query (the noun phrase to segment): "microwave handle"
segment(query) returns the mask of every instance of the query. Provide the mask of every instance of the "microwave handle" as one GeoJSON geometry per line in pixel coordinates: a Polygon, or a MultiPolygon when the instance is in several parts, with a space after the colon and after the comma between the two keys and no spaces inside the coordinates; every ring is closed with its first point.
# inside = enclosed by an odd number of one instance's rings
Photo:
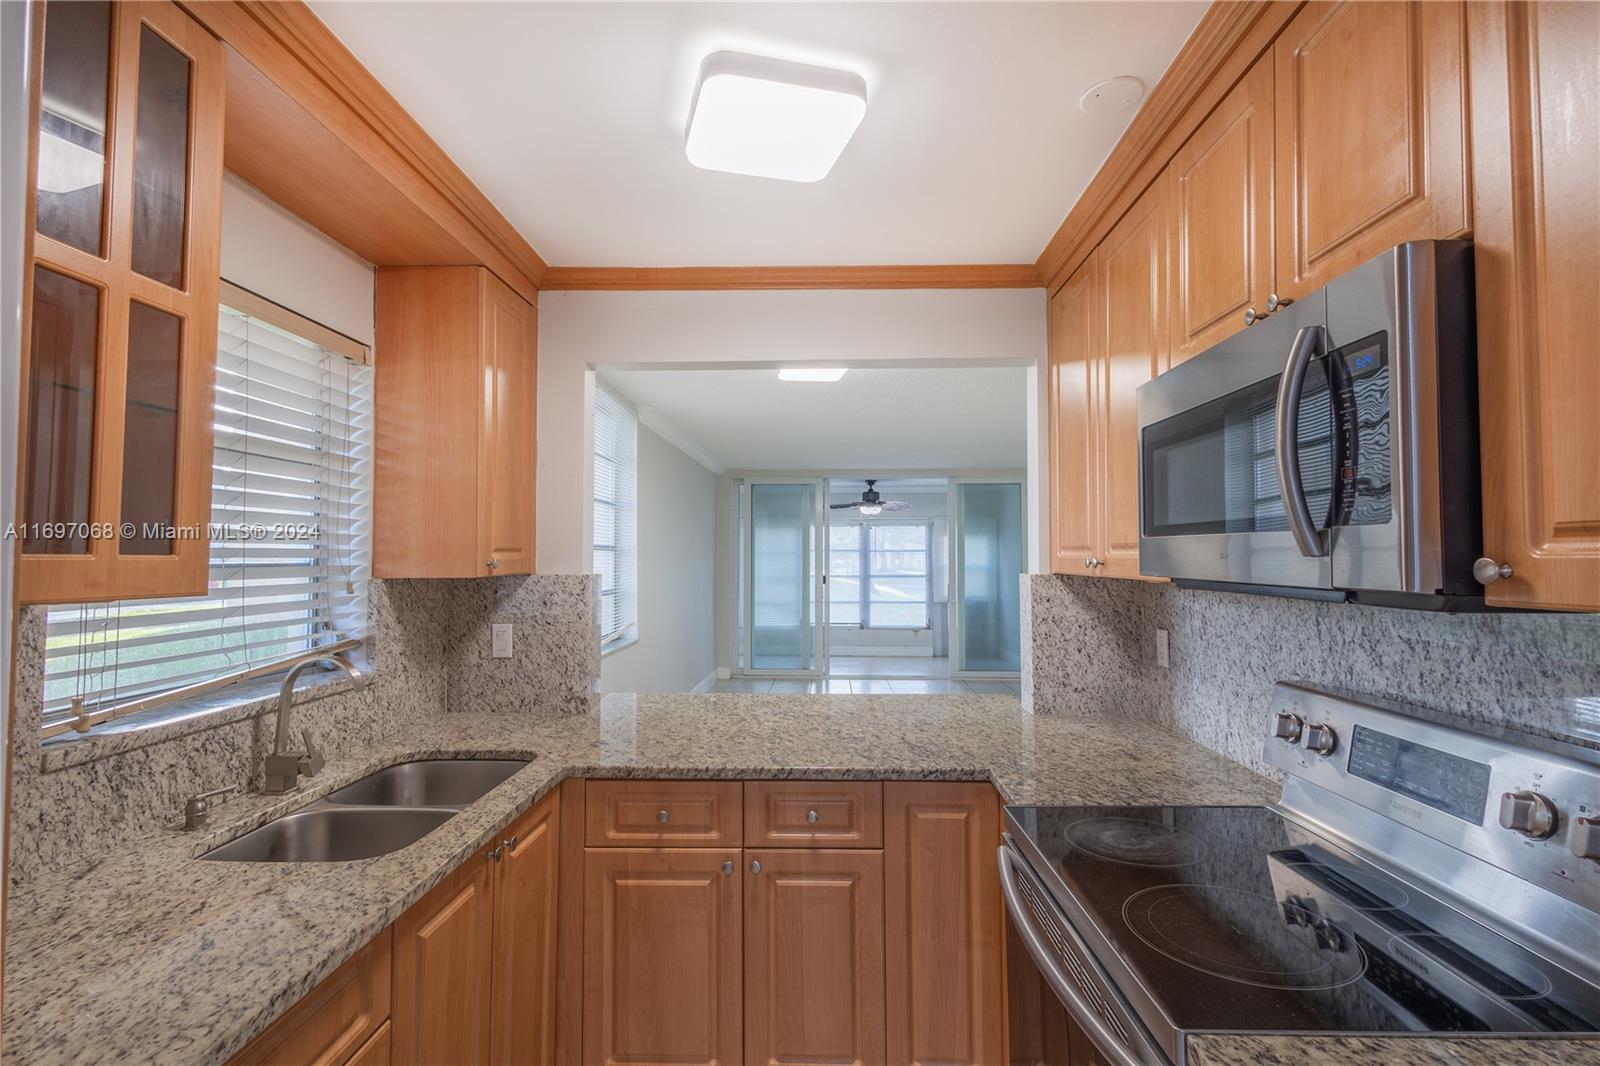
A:
{"type": "Polygon", "coordinates": [[[1276,442],[1275,453],[1282,499],[1292,535],[1301,554],[1310,558],[1327,556],[1329,550],[1327,534],[1317,529],[1305,494],[1299,466],[1299,411],[1305,380],[1312,358],[1324,350],[1325,327],[1309,324],[1300,328],[1295,337],[1280,381],[1276,409],[1276,442]]]}
{"type": "Polygon", "coordinates": [[[1006,908],[1031,957],[1056,995],[1101,1054],[1113,1066],[1143,1066],[1140,1060],[1115,1036],[1066,975],[1043,941],[1041,933],[1035,928],[1019,895],[1014,865],[1018,860],[1007,845],[1001,844],[997,853],[1000,882],[1006,908]]]}

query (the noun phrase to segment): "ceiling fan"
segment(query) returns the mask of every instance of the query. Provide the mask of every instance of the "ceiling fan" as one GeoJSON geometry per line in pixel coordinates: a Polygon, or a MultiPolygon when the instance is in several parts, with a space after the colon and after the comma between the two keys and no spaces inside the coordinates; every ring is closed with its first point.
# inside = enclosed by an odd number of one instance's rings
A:
{"type": "Polygon", "coordinates": [[[862,516],[876,515],[884,511],[902,511],[912,509],[912,504],[905,501],[883,500],[880,493],[875,489],[876,479],[865,479],[867,487],[859,501],[831,504],[830,509],[856,508],[862,516]]]}

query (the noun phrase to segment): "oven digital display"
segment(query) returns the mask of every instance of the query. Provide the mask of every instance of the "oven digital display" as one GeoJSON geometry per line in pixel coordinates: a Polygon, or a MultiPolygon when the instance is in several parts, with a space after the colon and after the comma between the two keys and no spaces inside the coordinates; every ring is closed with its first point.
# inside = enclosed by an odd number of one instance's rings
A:
{"type": "Polygon", "coordinates": [[[1490,767],[1449,753],[1407,741],[1359,725],[1354,728],[1348,765],[1349,773],[1466,821],[1481,825],[1488,798],[1490,767]]]}

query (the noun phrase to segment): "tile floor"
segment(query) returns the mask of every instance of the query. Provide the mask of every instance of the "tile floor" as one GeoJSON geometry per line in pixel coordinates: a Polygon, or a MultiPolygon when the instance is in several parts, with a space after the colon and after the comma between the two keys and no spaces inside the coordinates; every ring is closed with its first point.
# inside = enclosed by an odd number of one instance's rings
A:
{"type": "Polygon", "coordinates": [[[948,660],[944,658],[914,657],[855,657],[835,656],[830,659],[829,677],[821,679],[738,678],[715,682],[709,692],[773,693],[900,694],[906,695],[979,693],[1020,695],[1020,682],[1014,679],[980,680],[951,679],[948,675],[948,660]]]}

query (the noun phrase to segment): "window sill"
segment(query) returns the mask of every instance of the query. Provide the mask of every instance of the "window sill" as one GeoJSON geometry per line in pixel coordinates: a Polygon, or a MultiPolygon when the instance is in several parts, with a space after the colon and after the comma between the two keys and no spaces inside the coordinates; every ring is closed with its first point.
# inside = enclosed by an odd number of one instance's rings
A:
{"type": "MultiPolygon", "coordinates": [[[[183,738],[275,712],[283,674],[261,678],[227,689],[135,714],[98,727],[86,734],[68,733],[43,742],[41,752],[41,772],[51,773],[115,755],[183,738]]],[[[356,681],[339,671],[302,675],[295,690],[297,704],[308,698],[319,699],[362,689],[372,682],[373,667],[360,651],[350,657],[362,674],[356,681]]]]}
{"type": "Polygon", "coordinates": [[[601,659],[611,654],[636,645],[639,641],[639,636],[635,633],[616,638],[601,645],[601,659]]]}

